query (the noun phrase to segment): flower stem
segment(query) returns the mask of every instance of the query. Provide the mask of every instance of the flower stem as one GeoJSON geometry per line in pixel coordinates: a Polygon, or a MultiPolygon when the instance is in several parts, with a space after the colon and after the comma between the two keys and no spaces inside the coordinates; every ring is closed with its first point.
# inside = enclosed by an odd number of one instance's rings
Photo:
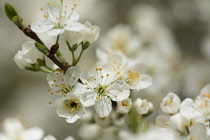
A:
{"type": "Polygon", "coordinates": [[[82,49],[78,58],[74,64],[72,64],[72,66],[76,66],[80,59],[84,51],[83,49],[82,49]]]}
{"type": "Polygon", "coordinates": [[[40,71],[47,73],[53,72],[45,69],[40,68],[40,71]]]}
{"type": "Polygon", "coordinates": [[[56,44],[58,44],[60,37],[60,35],[58,35],[56,41],[55,45],[56,44]]]}
{"type": "Polygon", "coordinates": [[[44,67],[48,69],[49,70],[54,72],[56,70],[54,70],[45,64],[44,67]]]}

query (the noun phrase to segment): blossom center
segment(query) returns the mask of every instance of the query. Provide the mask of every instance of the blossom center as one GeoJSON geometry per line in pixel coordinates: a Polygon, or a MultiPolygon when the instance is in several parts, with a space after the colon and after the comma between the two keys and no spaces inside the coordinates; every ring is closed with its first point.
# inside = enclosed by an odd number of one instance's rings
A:
{"type": "Polygon", "coordinates": [[[140,73],[136,71],[128,71],[126,81],[129,85],[132,81],[133,82],[137,81],[140,77],[140,73]]]}
{"type": "Polygon", "coordinates": [[[164,106],[170,105],[170,104],[174,102],[171,100],[167,100],[164,104],[164,106]]]}
{"type": "Polygon", "coordinates": [[[73,112],[77,111],[80,106],[80,102],[78,100],[74,99],[69,99],[71,100],[65,100],[65,105],[67,109],[71,112],[73,112]]]}

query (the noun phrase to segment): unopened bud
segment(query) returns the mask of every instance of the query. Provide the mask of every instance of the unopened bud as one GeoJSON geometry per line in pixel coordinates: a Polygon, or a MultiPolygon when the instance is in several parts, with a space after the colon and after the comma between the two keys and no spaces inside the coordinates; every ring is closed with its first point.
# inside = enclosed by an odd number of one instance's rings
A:
{"type": "Polygon", "coordinates": [[[24,29],[24,26],[22,20],[19,16],[14,16],[12,19],[13,23],[21,29],[24,29]]]}
{"type": "Polygon", "coordinates": [[[7,16],[11,21],[13,17],[18,16],[18,14],[13,6],[8,3],[6,3],[5,6],[5,12],[7,16]]]}
{"type": "Polygon", "coordinates": [[[43,59],[39,59],[38,57],[37,62],[37,64],[40,66],[44,66],[45,64],[45,60],[43,59]]]}
{"type": "Polygon", "coordinates": [[[37,42],[36,41],[35,45],[38,50],[47,56],[49,55],[49,50],[46,46],[41,44],[37,42]]]}
{"type": "Polygon", "coordinates": [[[82,48],[83,50],[87,49],[90,45],[91,44],[87,41],[84,43],[82,43],[82,48]]]}
{"type": "Polygon", "coordinates": [[[31,66],[33,67],[25,67],[26,70],[33,71],[35,72],[40,71],[40,66],[37,65],[39,64],[32,64],[31,66]]]}

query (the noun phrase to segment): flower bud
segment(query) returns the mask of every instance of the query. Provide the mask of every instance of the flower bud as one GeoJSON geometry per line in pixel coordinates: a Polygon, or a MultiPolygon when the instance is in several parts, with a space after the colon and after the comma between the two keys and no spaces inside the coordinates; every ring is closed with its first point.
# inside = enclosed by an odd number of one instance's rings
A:
{"type": "Polygon", "coordinates": [[[161,104],[160,105],[161,109],[165,112],[169,114],[174,114],[178,112],[180,105],[181,101],[179,97],[175,94],[170,92],[171,93],[168,93],[166,97],[163,99],[161,104]]]}
{"type": "Polygon", "coordinates": [[[129,112],[132,106],[132,102],[131,99],[127,98],[129,99],[127,99],[120,101],[117,102],[117,112],[120,113],[125,114],[129,112]]]}
{"type": "Polygon", "coordinates": [[[90,42],[88,43],[91,44],[98,39],[100,30],[101,29],[97,26],[96,25],[92,26],[91,23],[87,22],[84,24],[86,27],[83,33],[84,35],[83,39],[84,45],[86,42],[90,42]]]}
{"type": "Polygon", "coordinates": [[[18,14],[13,6],[8,3],[6,3],[5,6],[5,12],[7,16],[11,21],[13,17],[18,16],[18,14]]]}
{"type": "Polygon", "coordinates": [[[37,42],[36,41],[35,45],[38,50],[47,56],[49,55],[49,51],[47,47],[37,42]]]}

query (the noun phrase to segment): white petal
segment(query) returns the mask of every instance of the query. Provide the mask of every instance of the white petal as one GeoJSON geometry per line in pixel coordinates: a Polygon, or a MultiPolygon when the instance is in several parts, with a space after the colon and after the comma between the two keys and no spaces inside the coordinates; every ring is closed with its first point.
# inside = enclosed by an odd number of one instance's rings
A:
{"type": "Polygon", "coordinates": [[[78,13],[74,11],[70,11],[67,15],[66,13],[66,18],[70,17],[68,21],[66,22],[78,21],[79,19],[79,14],[78,13]]]}
{"type": "Polygon", "coordinates": [[[56,36],[63,33],[65,30],[63,29],[53,29],[51,30],[50,30],[46,33],[50,36],[56,36]]]}
{"type": "Polygon", "coordinates": [[[107,92],[108,91],[111,93],[107,93],[113,101],[121,101],[128,98],[130,94],[130,91],[127,85],[125,84],[121,84],[123,85],[116,83],[115,83],[111,85],[107,88],[107,92]]]}
{"type": "Polygon", "coordinates": [[[146,75],[141,75],[140,79],[137,86],[138,89],[144,89],[149,87],[152,83],[152,78],[150,76],[146,75]]]}
{"type": "Polygon", "coordinates": [[[63,28],[66,30],[70,31],[79,32],[85,29],[85,26],[83,24],[76,22],[69,22],[71,23],[67,23],[67,25],[63,28]]]}
{"type": "Polygon", "coordinates": [[[107,96],[102,96],[101,98],[96,100],[95,102],[95,106],[94,107],[98,115],[102,118],[109,116],[109,115],[111,112],[112,108],[112,104],[110,98],[106,97],[107,96]]]}
{"type": "Polygon", "coordinates": [[[43,20],[45,21],[39,21],[32,24],[31,27],[32,31],[36,32],[37,33],[44,33],[49,31],[53,29],[54,25],[48,20],[43,20]]]}
{"type": "Polygon", "coordinates": [[[42,140],[56,140],[56,138],[51,135],[49,135],[43,138],[45,139],[42,140]]]}
{"type": "Polygon", "coordinates": [[[82,99],[84,103],[84,106],[89,107],[95,104],[96,96],[97,94],[93,91],[89,91],[88,93],[88,91],[82,95],[82,99]]]}
{"type": "Polygon", "coordinates": [[[63,140],[75,140],[73,137],[69,136],[65,139],[63,140]]]}
{"type": "Polygon", "coordinates": [[[70,117],[65,120],[69,123],[73,123],[79,119],[80,118],[82,118],[76,115],[71,117],[70,117]]]}
{"type": "Polygon", "coordinates": [[[30,128],[26,130],[23,131],[22,135],[23,139],[38,140],[39,140],[43,137],[44,133],[44,132],[41,128],[35,127],[31,127],[33,128],[30,128]]]}
{"type": "Polygon", "coordinates": [[[87,90],[86,86],[82,84],[78,83],[74,86],[74,87],[72,91],[73,94],[78,95],[84,94],[87,90]]]}

